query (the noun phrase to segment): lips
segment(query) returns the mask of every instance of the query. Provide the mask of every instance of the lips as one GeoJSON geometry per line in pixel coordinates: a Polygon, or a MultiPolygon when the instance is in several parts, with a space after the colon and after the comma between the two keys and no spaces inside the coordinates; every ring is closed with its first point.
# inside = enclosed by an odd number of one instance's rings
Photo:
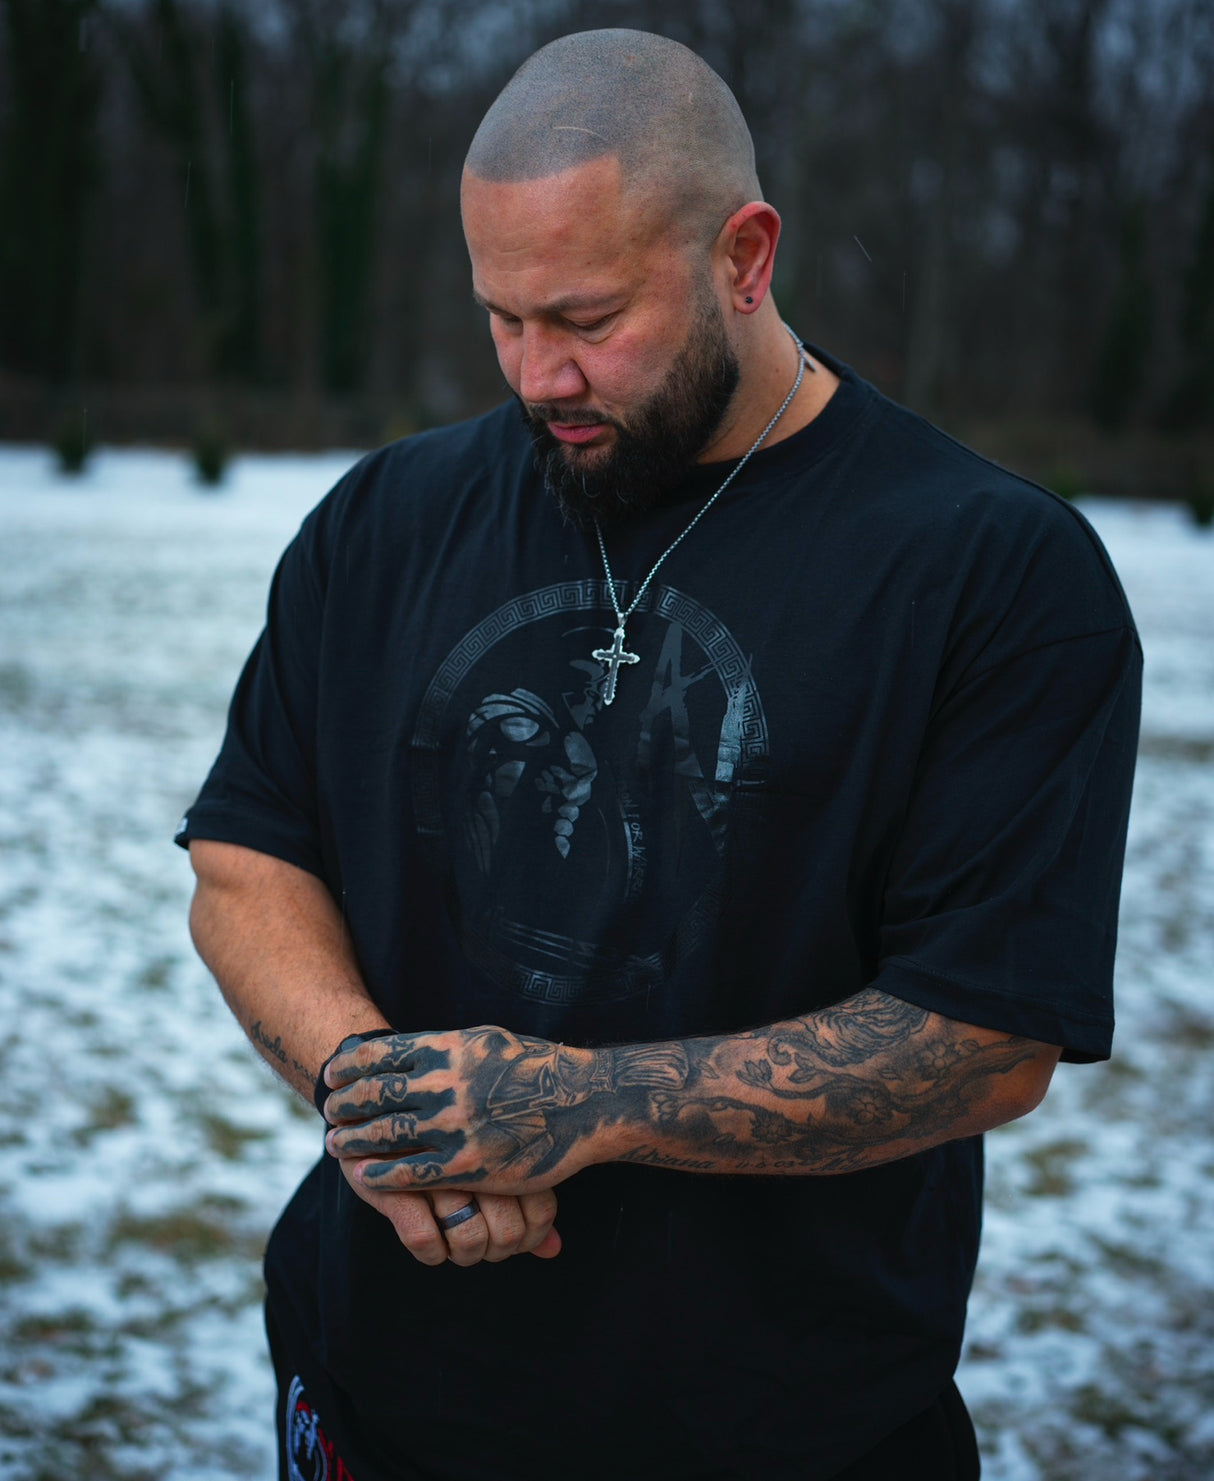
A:
{"type": "Polygon", "coordinates": [[[602,423],[578,424],[565,424],[549,421],[546,426],[553,437],[564,443],[578,445],[590,442],[599,436],[606,424],[602,423]]]}

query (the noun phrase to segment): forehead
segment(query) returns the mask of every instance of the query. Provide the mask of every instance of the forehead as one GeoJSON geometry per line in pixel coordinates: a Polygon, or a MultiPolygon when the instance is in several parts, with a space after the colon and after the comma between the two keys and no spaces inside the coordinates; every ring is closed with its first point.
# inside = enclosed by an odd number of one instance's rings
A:
{"type": "Polygon", "coordinates": [[[663,217],[642,189],[626,186],[618,158],[605,156],[569,170],[534,180],[492,183],[465,172],[461,190],[463,222],[472,264],[475,291],[490,302],[506,307],[501,295],[539,304],[556,295],[606,294],[623,288],[639,274],[648,274],[666,231],[663,217]]]}

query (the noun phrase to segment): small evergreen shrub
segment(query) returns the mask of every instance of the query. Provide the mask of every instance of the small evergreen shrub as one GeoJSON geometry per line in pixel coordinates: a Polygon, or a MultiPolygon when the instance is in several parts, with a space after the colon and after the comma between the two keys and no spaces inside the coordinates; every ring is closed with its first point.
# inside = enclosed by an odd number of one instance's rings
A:
{"type": "Polygon", "coordinates": [[[204,486],[213,488],[221,484],[226,475],[230,452],[226,438],[220,428],[214,425],[207,425],[199,428],[193,439],[192,452],[197,477],[204,486]]]}
{"type": "Polygon", "coordinates": [[[1195,524],[1200,528],[1208,528],[1214,525],[1214,483],[1195,483],[1186,496],[1185,502],[1195,524]]]}
{"type": "Polygon", "coordinates": [[[60,473],[69,476],[78,476],[83,473],[94,446],[88,426],[86,412],[82,409],[79,414],[73,413],[63,418],[56,427],[51,439],[51,446],[56,456],[60,473]]]}

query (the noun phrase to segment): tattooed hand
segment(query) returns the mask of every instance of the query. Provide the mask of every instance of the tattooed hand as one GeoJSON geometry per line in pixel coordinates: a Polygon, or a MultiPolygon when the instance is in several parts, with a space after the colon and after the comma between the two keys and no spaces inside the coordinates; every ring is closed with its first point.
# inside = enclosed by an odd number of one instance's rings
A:
{"type": "Polygon", "coordinates": [[[324,1109],[334,1128],[327,1136],[328,1151],[344,1160],[361,1160],[352,1175],[372,1190],[449,1187],[516,1195],[551,1187],[605,1155],[598,1134],[656,1091],[680,1089],[688,1080],[688,1059],[678,1042],[607,1050],[576,1049],[491,1026],[441,1033],[400,1034],[361,1045],[331,1062],[326,1079],[335,1088],[324,1109]]]}

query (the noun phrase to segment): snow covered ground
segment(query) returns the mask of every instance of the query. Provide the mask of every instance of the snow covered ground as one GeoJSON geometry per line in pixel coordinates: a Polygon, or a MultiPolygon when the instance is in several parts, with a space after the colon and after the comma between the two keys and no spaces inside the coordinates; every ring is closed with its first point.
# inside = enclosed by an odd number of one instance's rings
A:
{"type": "MultiPolygon", "coordinates": [[[[291,1103],[255,1061],[188,945],[189,862],[167,841],[218,747],[230,685],[259,626],[271,566],[302,516],[351,458],[241,458],[220,494],[202,493],[181,456],[102,451],[82,481],[61,480],[43,450],[0,448],[0,1382],[0,1479],[194,1481],[273,1476],[270,1378],[260,1334],[258,1257],[271,1220],[319,1148],[314,1116],[291,1103]]],[[[1148,661],[1144,747],[1135,799],[1123,915],[1117,1057],[1107,1066],[1062,1068],[1042,1109],[989,1138],[989,1213],[961,1383],[978,1419],[989,1481],[1190,1481],[1214,1476],[1214,554],[1214,534],[1197,532],[1177,509],[1090,502],[1083,506],[1111,549],[1141,624],[1148,661]]]]}

